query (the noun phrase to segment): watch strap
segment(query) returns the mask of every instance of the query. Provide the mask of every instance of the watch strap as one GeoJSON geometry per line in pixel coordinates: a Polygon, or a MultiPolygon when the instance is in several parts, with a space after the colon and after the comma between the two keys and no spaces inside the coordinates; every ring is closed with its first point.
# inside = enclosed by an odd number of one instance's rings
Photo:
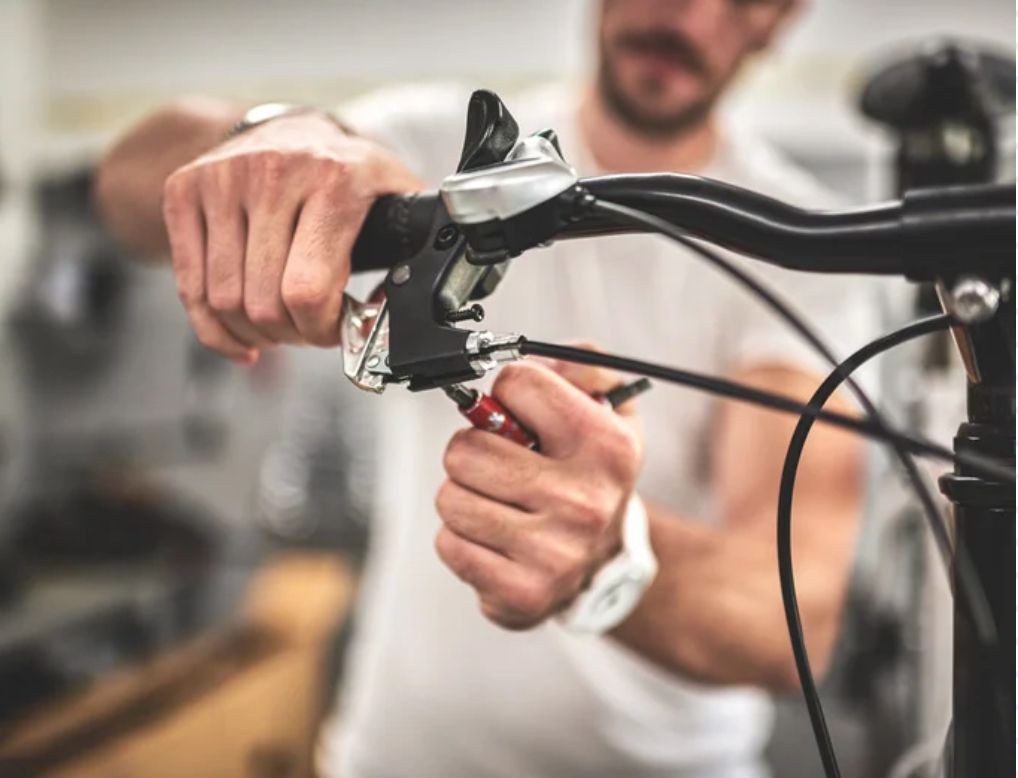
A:
{"type": "Polygon", "coordinates": [[[622,524],[622,547],[618,554],[602,566],[593,577],[587,588],[557,617],[562,626],[573,633],[602,634],[616,627],[630,615],[655,577],[658,566],[650,541],[648,516],[642,500],[634,494],[629,498],[622,524]]]}

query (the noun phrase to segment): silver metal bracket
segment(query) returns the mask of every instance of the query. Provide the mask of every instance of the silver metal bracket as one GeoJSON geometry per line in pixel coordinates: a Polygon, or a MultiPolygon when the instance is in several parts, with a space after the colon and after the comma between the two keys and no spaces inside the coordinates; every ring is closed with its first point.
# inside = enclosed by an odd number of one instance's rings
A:
{"type": "Polygon", "coordinates": [[[389,332],[387,307],[384,300],[377,302],[361,302],[344,293],[341,316],[341,332],[343,365],[344,373],[350,381],[363,390],[382,393],[391,374],[387,364],[389,332]]]}

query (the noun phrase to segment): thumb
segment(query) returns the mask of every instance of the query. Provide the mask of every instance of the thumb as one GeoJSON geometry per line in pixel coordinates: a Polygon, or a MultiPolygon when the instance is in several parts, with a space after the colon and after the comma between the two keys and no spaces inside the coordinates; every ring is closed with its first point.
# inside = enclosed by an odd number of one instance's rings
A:
{"type": "MultiPolygon", "coordinates": [[[[588,395],[602,395],[617,388],[625,383],[625,377],[613,369],[597,366],[581,364],[554,359],[539,358],[541,362],[588,395]]],[[[566,341],[568,346],[604,353],[604,349],[594,342],[588,341],[566,341]]],[[[615,411],[624,416],[635,416],[635,401],[629,400],[616,407],[615,411]]]]}

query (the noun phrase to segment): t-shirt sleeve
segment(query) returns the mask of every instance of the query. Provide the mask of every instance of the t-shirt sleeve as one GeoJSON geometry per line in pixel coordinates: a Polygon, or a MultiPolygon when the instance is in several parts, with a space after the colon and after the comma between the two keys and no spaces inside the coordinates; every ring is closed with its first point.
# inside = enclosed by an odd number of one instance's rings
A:
{"type": "Polygon", "coordinates": [[[383,88],[355,99],[339,107],[337,114],[360,134],[376,140],[392,149],[410,169],[431,186],[437,186],[443,178],[454,171],[460,155],[470,90],[455,83],[432,84],[383,88]]]}

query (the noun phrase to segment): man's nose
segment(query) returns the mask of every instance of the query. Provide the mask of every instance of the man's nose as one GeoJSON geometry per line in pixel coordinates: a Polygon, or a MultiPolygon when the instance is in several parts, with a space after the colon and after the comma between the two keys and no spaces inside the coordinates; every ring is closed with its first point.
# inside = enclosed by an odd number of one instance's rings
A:
{"type": "Polygon", "coordinates": [[[734,13],[738,13],[732,0],[659,0],[655,5],[656,16],[654,26],[665,29],[670,29],[683,36],[703,51],[716,41],[730,29],[734,13]]]}

